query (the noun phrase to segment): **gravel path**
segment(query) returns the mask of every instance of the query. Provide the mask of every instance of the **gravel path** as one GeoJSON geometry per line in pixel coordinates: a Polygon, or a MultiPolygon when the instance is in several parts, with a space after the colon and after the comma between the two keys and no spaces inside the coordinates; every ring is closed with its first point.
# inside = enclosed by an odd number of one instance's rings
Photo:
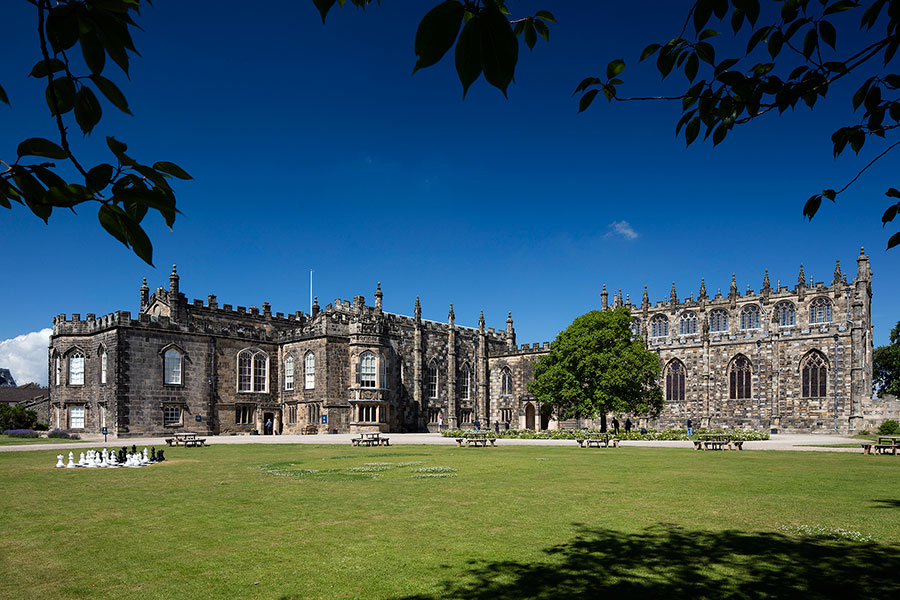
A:
{"type": "MultiPolygon", "coordinates": [[[[776,434],[766,441],[744,442],[744,448],[748,450],[787,450],[800,451],[863,452],[858,440],[831,434],[776,434]],[[840,444],[853,443],[856,447],[830,448],[821,445],[840,444]]],[[[321,444],[350,445],[350,439],[357,434],[336,434],[328,435],[233,436],[206,436],[207,444],[321,444]]],[[[0,446],[0,453],[7,452],[49,450],[69,450],[77,452],[79,448],[138,446],[165,446],[164,438],[133,438],[111,439],[104,444],[102,435],[84,435],[84,439],[91,443],[53,443],[0,446]]],[[[443,438],[437,434],[421,433],[406,434],[388,433],[392,445],[424,444],[429,445],[456,445],[452,438],[443,438]]],[[[573,440],[548,440],[500,439],[497,445],[562,446],[577,446],[573,440]]],[[[639,446],[681,448],[689,448],[693,445],[688,441],[622,441],[621,446],[639,446]]]]}

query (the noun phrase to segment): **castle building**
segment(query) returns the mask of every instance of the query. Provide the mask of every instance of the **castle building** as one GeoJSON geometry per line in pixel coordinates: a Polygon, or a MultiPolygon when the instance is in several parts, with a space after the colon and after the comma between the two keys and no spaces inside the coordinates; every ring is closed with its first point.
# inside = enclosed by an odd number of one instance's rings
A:
{"type": "MultiPolygon", "coordinates": [[[[549,351],[549,343],[517,346],[511,314],[502,330],[485,327],[483,312],[476,327],[457,326],[452,304],[445,324],[422,319],[418,297],[411,317],[384,312],[380,283],[369,306],[361,296],[320,307],[316,298],[310,313],[273,314],[268,303],[250,308],[219,303],[214,295],[188,303],[173,265],[168,289],[140,286],[140,310],[135,319],[125,310],[101,316],[55,316],[49,351],[51,426],[83,432],[107,432],[121,437],[168,434],[179,430],[210,434],[426,431],[508,421],[513,428],[545,429],[566,426],[527,392],[535,361],[549,351]]],[[[651,307],[646,290],[640,307],[616,293],[612,307],[626,306],[633,314],[633,332],[660,356],[666,405],[659,417],[638,417],[651,426],[682,426],[689,416],[702,426],[806,431],[853,430],[860,428],[872,379],[871,276],[868,259],[862,252],[857,260],[857,277],[849,284],[837,267],[831,286],[806,280],[802,270],[796,287],[770,286],[767,273],[760,293],[739,294],[734,279],[728,295],[709,298],[702,280],[698,298],[678,299],[673,285],[669,300],[651,307]]],[[[604,285],[600,309],[610,309],[604,285]]]]}

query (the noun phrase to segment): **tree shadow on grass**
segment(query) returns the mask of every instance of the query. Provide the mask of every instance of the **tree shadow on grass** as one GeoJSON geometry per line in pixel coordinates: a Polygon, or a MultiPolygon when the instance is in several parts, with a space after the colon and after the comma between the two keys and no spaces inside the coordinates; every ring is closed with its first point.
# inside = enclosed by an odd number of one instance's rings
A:
{"type": "Polygon", "coordinates": [[[900,499],[877,499],[873,500],[878,508],[900,508],[900,499]]]}
{"type": "Polygon", "coordinates": [[[572,541],[546,549],[546,559],[538,562],[475,562],[457,578],[446,582],[444,591],[436,596],[410,596],[406,600],[425,600],[429,598],[453,598],[477,600],[584,598],[621,598],[630,600],[650,598],[868,598],[893,597],[897,590],[900,571],[900,549],[886,545],[767,533],[686,531],[673,524],[662,524],[637,533],[626,533],[602,529],[582,528],[572,541]]]}

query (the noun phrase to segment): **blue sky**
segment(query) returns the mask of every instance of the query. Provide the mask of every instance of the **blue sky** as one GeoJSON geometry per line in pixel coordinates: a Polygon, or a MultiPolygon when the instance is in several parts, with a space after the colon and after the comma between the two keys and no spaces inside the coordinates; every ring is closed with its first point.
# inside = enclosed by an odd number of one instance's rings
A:
{"type": "MultiPolygon", "coordinates": [[[[667,297],[673,280],[681,297],[698,291],[701,276],[710,290],[727,289],[735,272],[739,289],[760,289],[764,268],[772,279],[794,285],[801,262],[808,277],[830,281],[836,258],[852,278],[860,246],[865,246],[874,270],[875,342],[883,345],[900,315],[900,250],[883,251],[889,234],[879,225],[887,186],[898,187],[896,154],[877,164],[833,206],[828,202],[810,224],[802,218],[803,200],[824,187],[840,187],[877,153],[876,147],[833,160],[829,134],[849,118],[848,87],[835,87],[827,104],[813,112],[804,108],[736,130],[722,145],[696,144],[687,150],[674,133],[678,104],[615,104],[600,101],[580,116],[571,92],[584,76],[601,74],[611,58],[627,61],[625,94],[665,90],[651,64],[636,65],[642,47],[678,34],[688,3],[618,6],[601,3],[510,3],[516,15],[550,7],[560,22],[532,53],[523,46],[509,99],[480,79],[464,99],[450,59],[412,75],[415,26],[432,3],[389,1],[363,12],[350,7],[334,10],[323,27],[311,0],[252,10],[243,2],[224,0],[214,4],[158,1],[141,16],[130,80],[110,70],[128,98],[134,118],[104,104],[104,119],[91,137],[72,136],[87,162],[105,160],[104,135],[116,135],[141,161],[172,160],[196,177],[176,187],[181,215],[172,232],[153,214],[145,222],[154,244],[154,270],[101,230],[93,207],[54,214],[48,227],[21,207],[0,211],[6,279],[0,303],[0,341],[48,327],[54,314],[136,310],[142,276],[152,288],[166,285],[171,264],[177,263],[183,291],[192,299],[216,293],[220,303],[249,306],[270,302],[274,311],[308,310],[310,268],[321,304],[362,293],[370,303],[377,280],[383,283],[386,310],[409,315],[419,294],[425,319],[444,320],[453,301],[459,324],[474,325],[482,308],[489,326],[501,328],[512,310],[520,343],[550,340],[576,316],[598,307],[602,283],[638,300],[646,284],[653,302],[667,297]]],[[[20,0],[5,7],[0,31],[7,60],[0,75],[14,108],[0,107],[0,158],[14,157],[17,142],[29,136],[54,137],[39,82],[25,77],[38,56],[31,5],[20,0]]]]}

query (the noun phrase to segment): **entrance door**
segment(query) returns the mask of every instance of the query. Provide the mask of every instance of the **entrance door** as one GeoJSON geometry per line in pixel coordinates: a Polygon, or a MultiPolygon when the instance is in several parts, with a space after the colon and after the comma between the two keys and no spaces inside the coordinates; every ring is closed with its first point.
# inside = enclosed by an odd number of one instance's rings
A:
{"type": "Polygon", "coordinates": [[[533,430],[535,429],[535,409],[533,404],[528,403],[525,408],[525,428],[533,430]]]}
{"type": "Polygon", "coordinates": [[[275,424],[275,417],[274,413],[270,412],[264,412],[263,418],[264,428],[264,435],[272,435],[274,430],[275,424]]]}

